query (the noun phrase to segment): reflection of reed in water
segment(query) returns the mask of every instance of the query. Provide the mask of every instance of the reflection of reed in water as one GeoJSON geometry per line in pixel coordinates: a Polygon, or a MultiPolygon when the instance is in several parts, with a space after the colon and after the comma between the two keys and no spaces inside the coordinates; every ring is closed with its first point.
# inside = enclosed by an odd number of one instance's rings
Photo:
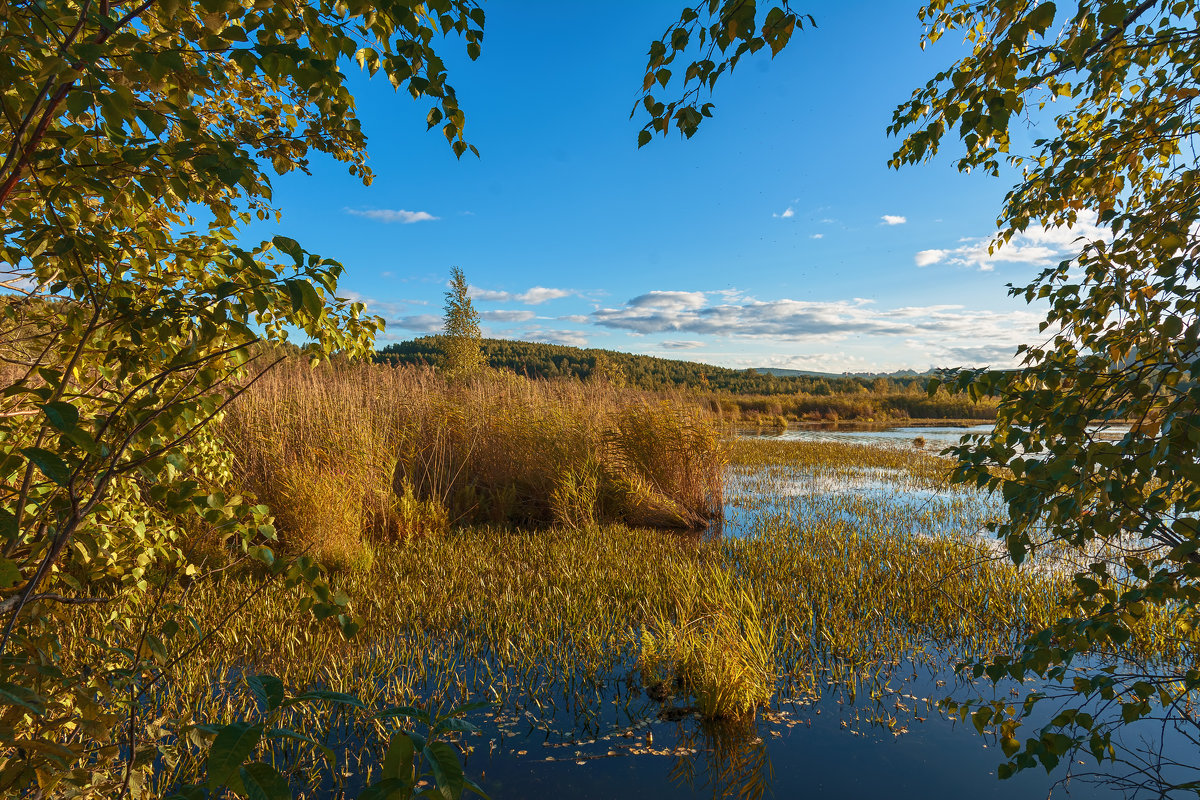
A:
{"type": "Polygon", "coordinates": [[[715,798],[735,797],[747,800],[759,800],[771,793],[774,778],[773,767],[765,741],[759,736],[754,725],[734,722],[697,723],[693,721],[679,723],[677,754],[669,774],[671,782],[687,789],[690,794],[697,796],[711,794],[715,798]]]}

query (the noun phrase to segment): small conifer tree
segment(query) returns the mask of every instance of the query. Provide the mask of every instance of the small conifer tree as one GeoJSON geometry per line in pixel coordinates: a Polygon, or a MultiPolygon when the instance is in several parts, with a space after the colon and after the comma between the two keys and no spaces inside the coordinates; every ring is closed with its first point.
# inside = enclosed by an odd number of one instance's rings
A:
{"type": "Polygon", "coordinates": [[[483,362],[479,316],[471,301],[468,284],[462,269],[456,266],[451,269],[450,288],[445,294],[444,320],[445,352],[444,370],[453,375],[471,374],[480,368],[483,362]]]}

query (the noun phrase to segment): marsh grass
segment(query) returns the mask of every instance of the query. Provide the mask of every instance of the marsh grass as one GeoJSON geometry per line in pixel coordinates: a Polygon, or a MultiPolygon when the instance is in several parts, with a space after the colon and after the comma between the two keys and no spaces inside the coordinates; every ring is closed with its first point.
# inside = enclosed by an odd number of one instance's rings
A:
{"type": "MultiPolygon", "coordinates": [[[[333,576],[367,626],[349,641],[328,626],[297,620],[295,595],[251,575],[227,570],[198,581],[188,589],[202,629],[237,611],[147,705],[146,717],[164,730],[245,717],[254,704],[241,679],[254,671],[276,674],[289,686],[313,686],[354,693],[370,708],[415,702],[431,706],[483,699],[501,736],[538,734],[549,748],[637,729],[659,714],[663,683],[704,716],[746,718],[761,706],[806,705],[829,696],[871,706],[863,718],[897,731],[905,727],[893,694],[919,668],[952,680],[954,664],[977,655],[1012,651],[1028,632],[1057,620],[1070,580],[1061,570],[1015,568],[974,534],[995,508],[975,492],[952,492],[925,506],[866,492],[825,492],[830,476],[858,477],[864,470],[902,490],[945,487],[947,463],[922,451],[800,442],[743,442],[732,448],[732,501],[748,509],[749,522],[723,537],[678,534],[621,525],[553,526],[536,531],[489,524],[455,528],[440,525],[403,541],[381,541],[370,565],[333,576]],[[795,492],[807,480],[821,490],[795,492]]],[[[375,743],[387,738],[369,714],[297,719],[313,737],[339,752],[339,782],[361,780],[379,756],[375,743]]],[[[292,770],[298,785],[327,785],[329,766],[310,752],[281,744],[269,756],[292,770]]],[[[1191,659],[1195,649],[1148,629],[1138,632],[1125,655],[1146,659],[1191,659]]],[[[179,759],[157,772],[160,787],[195,772],[194,751],[181,739],[179,759]]],[[[86,624],[67,636],[67,648],[86,648],[86,624]]],[[[181,631],[178,646],[186,646],[194,632],[181,631]]]]}
{"type": "Polygon", "coordinates": [[[263,376],[225,418],[222,434],[232,452],[245,487],[275,511],[282,540],[293,550],[308,550],[334,566],[369,564],[369,544],[446,531],[452,525],[484,524],[555,525],[579,530],[605,522],[686,529],[703,527],[722,509],[724,450],[708,414],[683,396],[655,395],[598,384],[532,381],[507,373],[485,372],[466,380],[450,380],[428,369],[339,364],[314,367],[290,362],[263,376]]]}
{"type": "Polygon", "coordinates": [[[887,392],[862,390],[854,393],[837,393],[813,394],[802,391],[764,395],[705,392],[706,402],[725,422],[737,426],[761,430],[781,430],[793,424],[853,421],[868,423],[906,423],[912,420],[995,420],[997,403],[989,398],[973,401],[963,395],[951,395],[942,390],[931,397],[921,386],[913,386],[903,390],[887,392]]]}
{"type": "Polygon", "coordinates": [[[737,581],[730,569],[719,565],[698,565],[670,578],[678,590],[668,607],[655,609],[641,636],[639,665],[651,686],[662,687],[676,681],[694,696],[699,714],[705,719],[745,719],[770,702],[775,688],[774,628],[763,619],[754,596],[737,581]]]}

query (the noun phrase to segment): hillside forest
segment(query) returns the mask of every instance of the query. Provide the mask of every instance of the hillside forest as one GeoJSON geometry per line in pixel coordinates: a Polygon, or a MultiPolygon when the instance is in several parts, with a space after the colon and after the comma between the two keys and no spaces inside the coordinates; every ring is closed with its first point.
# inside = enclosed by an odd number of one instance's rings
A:
{"type": "MultiPolygon", "coordinates": [[[[995,419],[995,403],[986,398],[970,399],[966,394],[927,390],[929,375],[776,375],[765,369],[738,369],[603,349],[587,349],[547,343],[483,338],[479,342],[485,364],[493,369],[508,371],[534,379],[592,381],[603,381],[619,386],[657,392],[684,392],[699,396],[727,422],[754,427],[776,428],[805,423],[937,421],[984,420],[995,419]]],[[[446,358],[446,336],[434,335],[386,345],[374,356],[377,362],[395,365],[441,366],[446,358]]]]}

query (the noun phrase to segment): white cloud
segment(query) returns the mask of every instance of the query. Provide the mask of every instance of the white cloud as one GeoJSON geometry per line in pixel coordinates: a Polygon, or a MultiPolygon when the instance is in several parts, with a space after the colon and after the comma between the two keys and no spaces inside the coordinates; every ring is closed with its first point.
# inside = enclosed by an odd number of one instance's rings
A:
{"type": "Polygon", "coordinates": [[[746,298],[745,291],[735,288],[716,290],[704,293],[705,294],[717,296],[722,298],[727,302],[737,302],[746,298]]]}
{"type": "Polygon", "coordinates": [[[535,318],[534,312],[526,310],[490,310],[479,312],[481,319],[489,321],[500,322],[523,322],[535,318]]]}
{"type": "Polygon", "coordinates": [[[487,302],[510,302],[515,298],[512,294],[508,292],[481,289],[472,285],[469,289],[469,294],[472,299],[487,302]]]}
{"type": "Polygon", "coordinates": [[[707,298],[705,292],[665,291],[652,291],[628,300],[626,305],[631,308],[692,309],[699,309],[707,304],[707,298]]]}
{"type": "Polygon", "coordinates": [[[794,217],[795,213],[793,206],[788,206],[783,212],[777,213],[772,213],[772,217],[777,218],[790,218],[794,217]]]}
{"type": "Polygon", "coordinates": [[[389,223],[409,224],[426,221],[432,221],[441,219],[425,211],[411,211],[403,209],[368,209],[364,210],[345,208],[345,212],[352,215],[389,223]]]}
{"type": "Polygon", "coordinates": [[[917,252],[914,258],[915,262],[918,267],[925,267],[942,261],[948,253],[948,251],[939,249],[930,249],[917,252]]]}
{"type": "Polygon", "coordinates": [[[429,314],[422,314],[418,315],[406,315],[393,318],[384,317],[388,328],[395,328],[422,333],[433,333],[440,332],[443,328],[443,320],[441,316],[429,314]]]}
{"type": "Polygon", "coordinates": [[[811,239],[822,239],[824,238],[824,234],[820,233],[815,233],[810,236],[811,239]]]}
{"type": "Polygon", "coordinates": [[[572,295],[573,291],[562,289],[536,286],[523,293],[516,295],[515,299],[520,302],[533,305],[537,305],[551,300],[560,299],[572,295]]]}
{"type": "Polygon", "coordinates": [[[617,308],[600,308],[591,314],[592,322],[601,327],[641,336],[659,333],[690,333],[694,335],[793,343],[782,347],[793,350],[797,344],[826,346],[834,342],[850,341],[855,345],[895,349],[898,342],[906,342],[903,348],[944,364],[985,363],[1009,363],[991,358],[996,352],[1011,355],[1018,344],[1035,338],[1041,315],[1030,311],[984,311],[956,305],[936,305],[881,308],[869,300],[805,301],[786,299],[763,301],[748,298],[737,302],[697,303],[694,297],[703,293],[671,292],[649,292],[617,308]],[[967,350],[982,341],[991,347],[987,352],[967,350]]]}
{"type": "Polygon", "coordinates": [[[961,239],[958,247],[951,249],[932,249],[920,251],[914,257],[915,263],[921,267],[939,264],[969,267],[992,272],[997,264],[1010,263],[1042,267],[1054,265],[1077,255],[1085,241],[1111,241],[1112,235],[1110,230],[1097,225],[1097,216],[1095,212],[1084,211],[1079,214],[1075,226],[1048,227],[1036,225],[1014,235],[1010,241],[989,252],[990,237],[972,237],[961,239]]]}
{"type": "Polygon", "coordinates": [[[379,300],[361,295],[352,291],[348,291],[344,293],[348,299],[363,302],[368,313],[382,317],[385,322],[385,333],[381,336],[381,340],[394,341],[402,337],[395,336],[393,331],[402,330],[423,334],[440,332],[443,328],[443,317],[432,314],[412,314],[412,306],[427,306],[427,301],[407,299],[393,300],[379,300]]]}
{"type": "Polygon", "coordinates": [[[891,226],[905,224],[907,220],[906,216],[894,215],[883,215],[881,218],[886,225],[891,226]]]}
{"type": "Polygon", "coordinates": [[[586,347],[588,343],[586,335],[581,332],[575,331],[551,330],[530,330],[523,333],[520,338],[527,341],[548,343],[579,347],[586,347]]]}
{"type": "MultiPolygon", "coordinates": [[[[1034,309],[984,310],[953,303],[886,307],[863,297],[827,301],[782,299],[760,300],[734,288],[706,291],[653,290],[608,307],[600,306],[588,314],[539,316],[530,308],[500,307],[480,312],[489,327],[489,335],[584,347],[597,336],[611,342],[622,336],[632,350],[737,366],[775,366],[836,372],[881,370],[935,366],[1013,366],[1016,345],[1041,341],[1049,334],[1036,330],[1044,315],[1034,309]]],[[[357,297],[367,303],[369,312],[383,316],[389,328],[380,341],[392,341],[442,330],[442,318],[410,300],[382,301],[357,297]]],[[[472,294],[516,301],[516,293],[476,291],[472,294]]],[[[926,255],[930,263],[941,263],[950,253],[926,255]]]]}
{"type": "Polygon", "coordinates": [[[843,351],[798,356],[784,355],[772,355],[764,357],[742,356],[738,359],[740,367],[768,367],[816,372],[827,372],[837,374],[847,372],[867,372],[879,369],[862,357],[843,351]]]}
{"type": "Polygon", "coordinates": [[[1006,364],[1012,360],[1014,348],[1010,345],[1001,345],[986,344],[982,345],[971,345],[951,346],[946,348],[947,366],[990,364],[991,365],[1006,364]]]}
{"type": "Polygon", "coordinates": [[[518,302],[530,305],[538,305],[552,300],[559,299],[577,294],[578,293],[572,290],[535,286],[524,292],[518,293],[483,289],[472,285],[469,290],[469,294],[473,299],[486,302],[518,302]]]}

